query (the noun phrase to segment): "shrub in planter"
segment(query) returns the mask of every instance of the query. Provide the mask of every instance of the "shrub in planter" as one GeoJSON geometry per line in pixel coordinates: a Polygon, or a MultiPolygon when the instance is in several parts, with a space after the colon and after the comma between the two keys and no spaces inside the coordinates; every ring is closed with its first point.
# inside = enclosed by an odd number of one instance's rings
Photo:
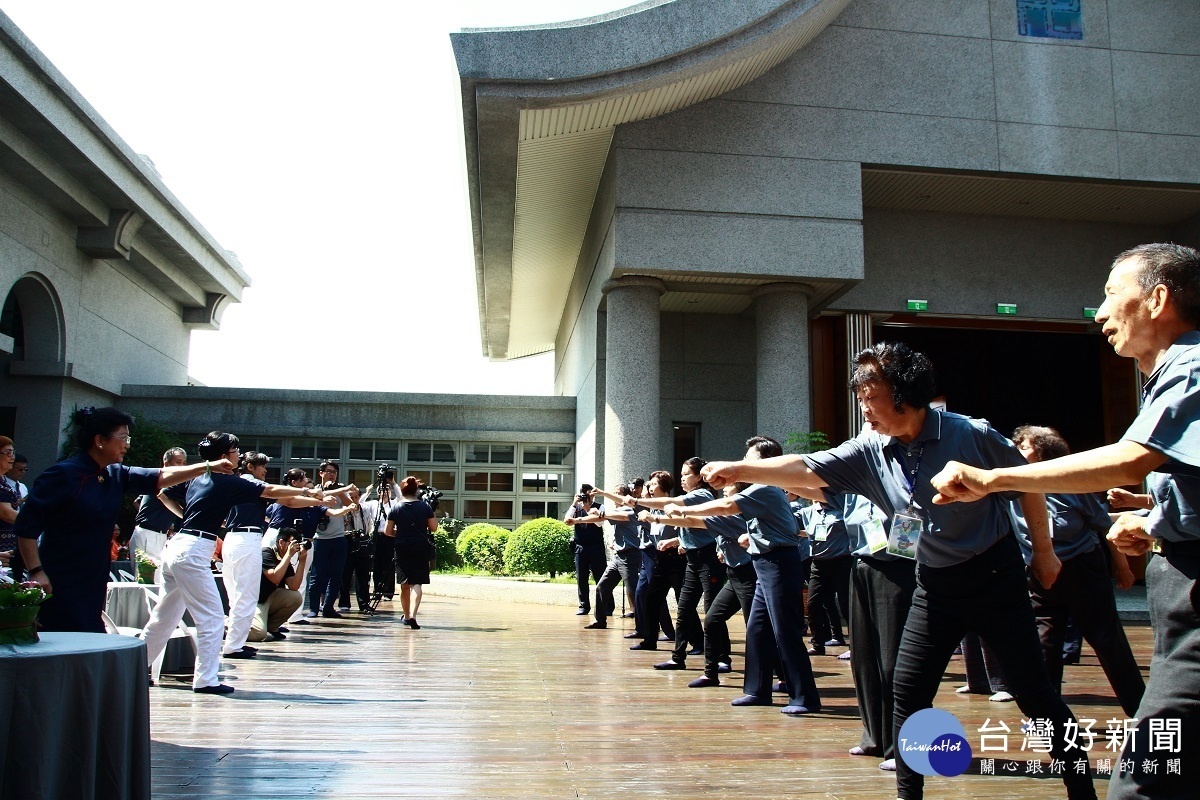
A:
{"type": "Polygon", "coordinates": [[[457,539],[456,550],[465,565],[494,574],[504,574],[504,550],[510,531],[489,523],[475,523],[464,529],[457,539]]]}
{"type": "Polygon", "coordinates": [[[522,524],[509,536],[504,555],[505,566],[509,574],[546,573],[553,577],[560,572],[571,572],[574,566],[570,543],[572,532],[570,526],[558,520],[549,518],[539,518],[522,524]]]}

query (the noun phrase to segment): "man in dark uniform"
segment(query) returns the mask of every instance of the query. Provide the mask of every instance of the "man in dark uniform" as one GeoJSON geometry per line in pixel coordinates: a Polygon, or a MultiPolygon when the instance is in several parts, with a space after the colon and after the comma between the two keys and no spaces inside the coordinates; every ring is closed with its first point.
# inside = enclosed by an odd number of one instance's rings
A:
{"type": "Polygon", "coordinates": [[[585,517],[602,511],[602,505],[591,497],[593,487],[585,482],[563,521],[572,526],[573,532],[571,542],[574,553],[575,572],[577,581],[579,606],[576,615],[588,615],[591,610],[588,575],[598,583],[606,566],[606,557],[603,530],[600,524],[593,522],[575,524],[576,518],[585,517]]]}
{"type": "Polygon", "coordinates": [[[1096,319],[1117,355],[1133,358],[1146,378],[1140,413],[1118,443],[1017,468],[986,470],[951,462],[932,480],[940,502],[974,502],[994,492],[1023,491],[1066,493],[1092,492],[1147,480],[1156,505],[1145,515],[1127,514],[1120,517],[1107,535],[1127,555],[1157,550],[1146,569],[1147,592],[1155,642],[1149,681],[1136,715],[1138,723],[1125,742],[1120,762],[1130,770],[1113,769],[1108,798],[1182,798],[1195,796],[1195,763],[1179,751],[1194,747],[1200,732],[1200,636],[1194,601],[1200,567],[1200,438],[1200,252],[1173,244],[1148,244],[1123,252],[1113,262],[1096,319]],[[1171,758],[1182,762],[1180,769],[1171,769],[1171,758]]]}

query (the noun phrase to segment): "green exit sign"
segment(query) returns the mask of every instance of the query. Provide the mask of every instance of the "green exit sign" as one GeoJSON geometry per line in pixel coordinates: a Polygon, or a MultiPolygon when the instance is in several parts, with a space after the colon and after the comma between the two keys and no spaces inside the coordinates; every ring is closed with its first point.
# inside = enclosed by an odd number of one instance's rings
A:
{"type": "Polygon", "coordinates": [[[1094,320],[1098,311],[1098,308],[1092,307],[1083,307],[1083,316],[1087,319],[1094,320]]]}
{"type": "Polygon", "coordinates": [[[1017,315],[1017,305],[1014,303],[998,303],[996,306],[996,313],[1000,315],[1017,315]]]}
{"type": "Polygon", "coordinates": [[[928,300],[908,299],[907,302],[907,310],[916,312],[925,311],[928,309],[928,300]]]}

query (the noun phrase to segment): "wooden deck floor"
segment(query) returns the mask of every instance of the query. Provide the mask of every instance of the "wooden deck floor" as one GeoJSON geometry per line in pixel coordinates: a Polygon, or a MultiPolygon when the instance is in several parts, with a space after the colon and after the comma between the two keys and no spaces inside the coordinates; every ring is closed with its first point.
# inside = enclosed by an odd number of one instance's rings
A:
{"type": "MultiPolygon", "coordinates": [[[[824,656],[813,660],[826,709],[821,714],[799,719],[783,717],[776,707],[732,708],[728,701],[740,694],[740,674],[717,689],[687,689],[687,682],[700,674],[701,659],[691,658],[687,672],[657,672],[650,667],[668,653],[629,652],[622,635],[633,623],[622,619],[605,631],[585,631],[571,608],[428,597],[421,611],[423,630],[411,631],[387,612],[370,621],[356,614],[294,628],[288,641],[263,645],[256,661],[224,661],[222,673],[238,690],[229,697],[194,695],[187,685],[165,680],[151,690],[154,797],[519,798],[894,798],[894,776],[877,770],[877,759],[849,757],[845,750],[858,742],[859,727],[848,663],[824,656]]],[[[1029,778],[968,776],[926,780],[928,798],[1039,798],[1065,796],[1058,780],[1029,778]]],[[[1122,716],[1092,652],[1086,648],[1082,666],[1067,668],[1066,698],[1078,715],[1104,720],[1122,716]]],[[[984,696],[955,696],[963,672],[956,658],[944,682],[937,704],[959,716],[974,747],[984,718],[1002,719],[1016,732],[1021,718],[1016,705],[991,703],[984,696]]],[[[1150,629],[1128,627],[1140,664],[1149,664],[1150,629]]]]}

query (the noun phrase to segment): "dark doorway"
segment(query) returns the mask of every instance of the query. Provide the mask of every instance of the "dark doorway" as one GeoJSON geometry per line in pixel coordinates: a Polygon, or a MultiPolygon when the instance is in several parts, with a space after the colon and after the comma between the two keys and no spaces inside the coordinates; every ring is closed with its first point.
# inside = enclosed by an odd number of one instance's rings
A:
{"type": "Polygon", "coordinates": [[[1006,437],[1020,424],[1048,425],[1060,430],[1074,451],[1105,445],[1105,350],[1108,346],[1103,337],[1093,332],[1018,331],[955,327],[896,326],[883,323],[875,326],[874,341],[900,341],[930,356],[936,369],[939,389],[949,411],[987,420],[1006,437]]]}
{"type": "Polygon", "coordinates": [[[673,422],[673,461],[671,465],[671,471],[675,478],[677,491],[680,487],[680,468],[683,462],[700,454],[700,423],[673,422]]]}

